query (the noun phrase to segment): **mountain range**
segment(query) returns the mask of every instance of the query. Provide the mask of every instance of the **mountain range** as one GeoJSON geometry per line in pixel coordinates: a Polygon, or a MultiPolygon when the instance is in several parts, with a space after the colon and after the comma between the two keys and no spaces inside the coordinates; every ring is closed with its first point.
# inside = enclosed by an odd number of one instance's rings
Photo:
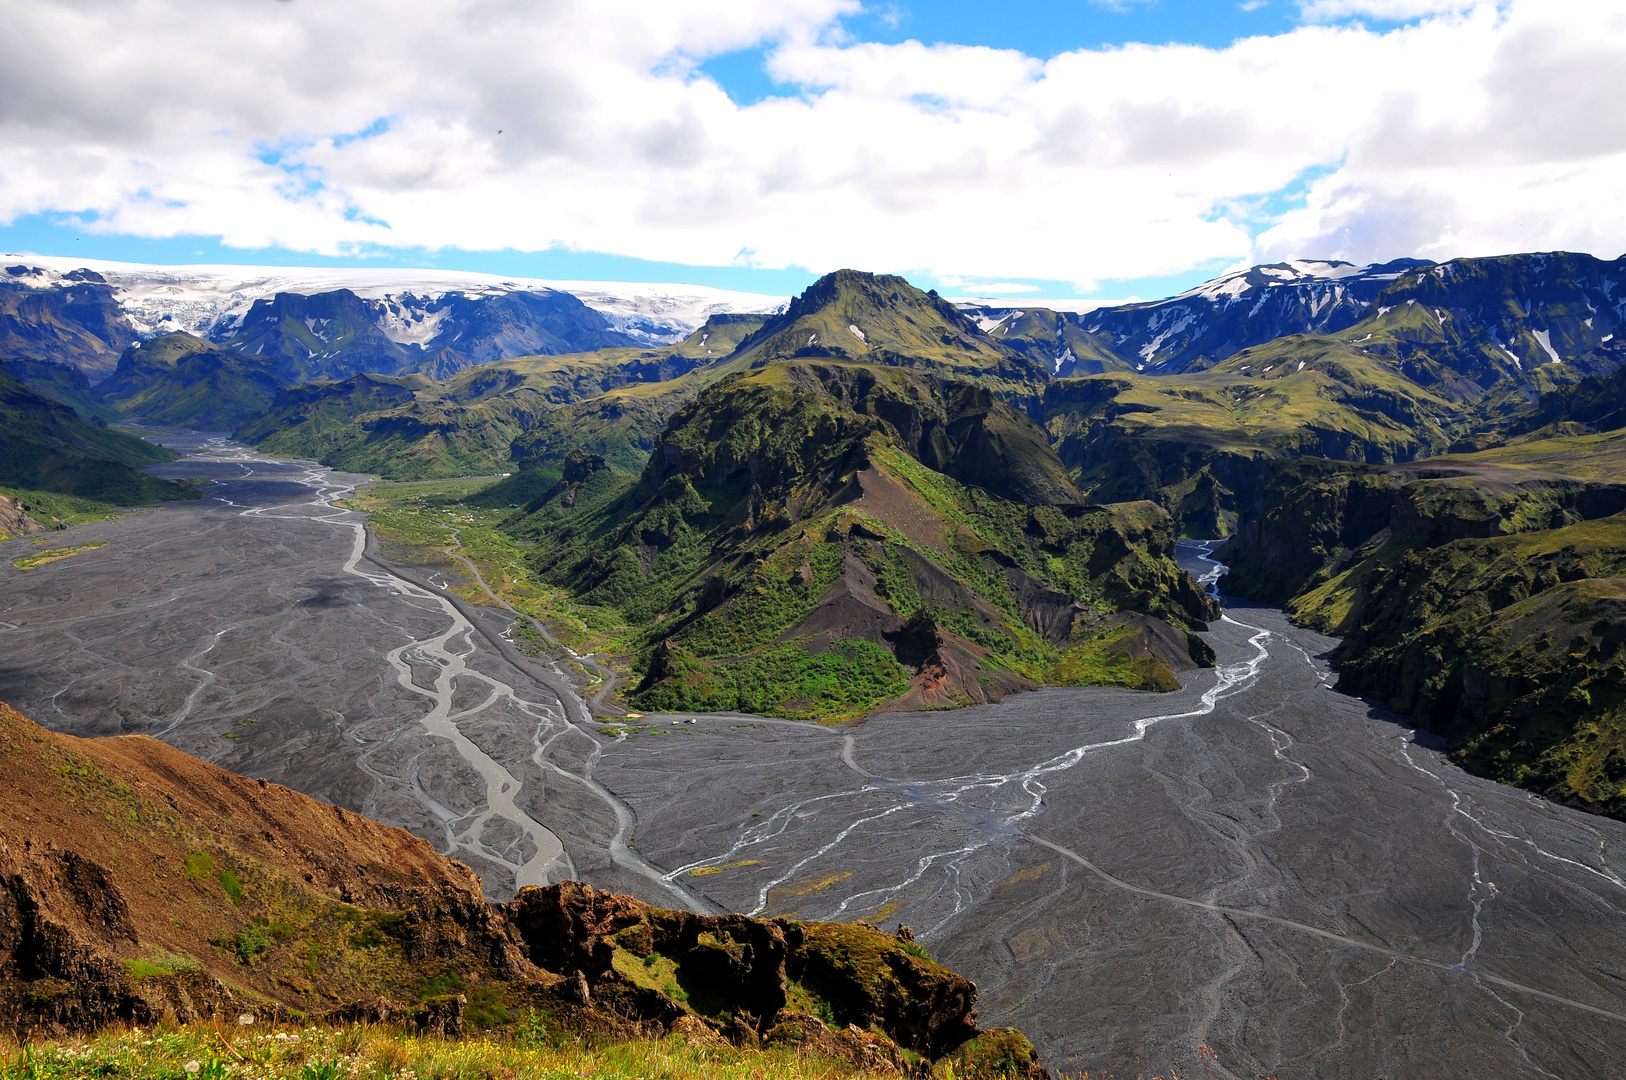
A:
{"type": "Polygon", "coordinates": [[[672,343],[688,335],[714,313],[770,312],[784,306],[785,298],[703,287],[594,282],[556,282],[447,271],[315,269],[225,266],[163,267],[34,256],[0,256],[0,355],[76,364],[94,383],[110,374],[123,350],[133,343],[177,331],[243,351],[274,355],[289,366],[280,376],[286,385],[321,376],[340,377],[360,371],[417,371],[446,375],[473,364],[526,355],[672,343]]]}
{"type": "Polygon", "coordinates": [[[108,418],[233,431],[266,451],[398,479],[517,472],[484,494],[538,576],[598,619],[623,674],[623,705],[669,709],[735,709],[822,718],[990,700],[1043,683],[1092,681],[1159,689],[1208,659],[1194,634],[1215,609],[1173,562],[1176,537],[1229,538],[1230,588],[1342,637],[1345,683],[1445,732],[1466,765],[1601,812],[1625,814],[1621,644],[1613,627],[1614,533],[1620,513],[1626,260],[1540,253],[1431,263],[1296,262],[1242,270],[1170,299],[1078,311],[951,301],[892,276],[838,270],[791,300],[721,301],[693,324],[694,304],[635,325],[605,297],[510,282],[426,290],[312,274],[297,290],[275,280],[176,310],[161,334],[155,277],[136,290],[95,269],[17,264],[3,288],[5,368],[49,407],[54,453],[85,453],[108,418]],[[1459,572],[1478,564],[1502,568],[1494,580],[1459,572]],[[1592,659],[1566,667],[1555,660],[1567,647],[1592,659]],[[1565,562],[1565,544],[1602,555],[1565,562]]]}

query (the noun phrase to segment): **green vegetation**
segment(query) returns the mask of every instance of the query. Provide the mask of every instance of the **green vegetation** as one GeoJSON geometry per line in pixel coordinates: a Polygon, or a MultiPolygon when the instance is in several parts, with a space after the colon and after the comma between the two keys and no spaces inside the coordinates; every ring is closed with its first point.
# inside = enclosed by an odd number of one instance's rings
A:
{"type": "Polygon", "coordinates": [[[1626,818],[1626,514],[1506,537],[1457,541],[1404,554],[1370,571],[1362,613],[1339,651],[1340,689],[1385,698],[1398,710],[1447,735],[1454,759],[1472,770],[1601,813],[1626,818]]]}
{"type": "Polygon", "coordinates": [[[764,861],[759,859],[746,859],[731,862],[721,866],[711,866],[695,868],[688,872],[690,877],[698,877],[716,875],[731,869],[735,869],[755,865],[759,865],[764,861]]]}
{"type": "MultiPolygon", "coordinates": [[[[530,547],[499,527],[513,516],[512,503],[535,498],[537,489],[550,490],[559,480],[558,470],[533,469],[501,481],[490,477],[396,483],[382,482],[362,487],[348,505],[370,513],[369,526],[379,537],[384,556],[404,563],[433,566],[442,571],[459,597],[482,606],[493,602],[461,559],[477,568],[481,579],[501,600],[542,626],[552,638],[579,652],[596,652],[613,647],[625,625],[618,612],[576,602],[567,591],[547,582],[534,566],[530,547]]],[[[515,645],[536,656],[550,649],[533,626],[522,622],[514,630],[515,645]]],[[[569,665],[569,655],[562,650],[551,650],[553,660],[569,665]]]]}
{"type": "Polygon", "coordinates": [[[0,367],[0,484],[23,489],[56,492],[102,503],[127,505],[201,497],[195,486],[150,476],[140,471],[143,466],[173,460],[173,452],[108,427],[103,421],[83,422],[71,408],[36,394],[0,367]]]}
{"type": "Polygon", "coordinates": [[[705,384],[702,366],[726,353],[757,321],[718,316],[680,344],[657,350],[619,348],[587,353],[517,358],[479,366],[438,381],[419,375],[389,376],[360,374],[340,381],[317,382],[280,392],[266,415],[241,427],[237,435],[271,453],[316,459],[331,466],[402,480],[512,471],[515,467],[557,466],[570,451],[600,453],[623,470],[639,470],[668,416],[705,384]]]}
{"type": "Polygon", "coordinates": [[[905,700],[923,669],[937,665],[949,678],[933,682],[931,705],[993,699],[1042,680],[1070,640],[1077,614],[1140,610],[1183,626],[1208,616],[1209,603],[1173,562],[1169,517],[1150,504],[1085,508],[1036,425],[982,388],[903,371],[808,360],[726,377],[674,415],[642,477],[628,477],[597,456],[571,454],[557,483],[504,524],[535,574],[589,610],[615,613],[599,625],[616,628],[611,651],[629,657],[640,681],[627,700],[648,710],[746,710],[820,719],[859,715],[890,699],[905,700]]]}
{"type": "Polygon", "coordinates": [[[182,331],[159,336],[123,353],[114,375],[94,389],[97,399],[121,415],[155,425],[227,432],[267,412],[278,389],[278,380],[271,362],[263,356],[214,345],[182,331]]]}
{"type": "Polygon", "coordinates": [[[137,982],[147,978],[161,978],[184,972],[194,972],[199,970],[199,966],[193,958],[167,953],[150,958],[125,960],[124,964],[127,972],[132,980],[137,982]]]}
{"type": "MultiPolygon", "coordinates": [[[[1453,758],[1468,769],[1599,813],[1626,816],[1626,573],[1626,484],[1579,483],[1519,464],[1512,446],[1431,461],[1428,468],[1342,474],[1296,487],[1215,556],[1232,564],[1227,587],[1247,596],[1284,605],[1293,621],[1345,639],[1336,654],[1342,690],[1373,696],[1447,737],[1453,758]]],[[[1572,475],[1598,475],[1606,470],[1579,454],[1563,464],[1572,475]]]]}
{"type": "Polygon", "coordinates": [[[122,417],[118,411],[100,401],[97,388],[92,388],[86,375],[73,365],[43,360],[22,359],[9,357],[2,363],[7,372],[40,395],[68,406],[76,412],[81,420],[93,423],[99,420],[108,423],[118,422],[122,417]]]}
{"type": "Polygon", "coordinates": [[[268,950],[271,945],[271,936],[266,928],[258,926],[248,926],[233,937],[220,942],[221,946],[228,949],[235,954],[238,961],[245,965],[251,963],[255,958],[268,950]]]}
{"type": "MultiPolygon", "coordinates": [[[[221,1080],[228,1077],[252,1077],[256,1080],[338,1080],[349,1077],[388,1080],[404,1077],[508,1077],[514,1080],[554,1080],[583,1077],[604,1080],[835,1080],[897,1075],[892,1070],[871,1072],[843,1061],[787,1047],[737,1048],[723,1042],[691,1042],[681,1035],[660,1039],[587,1039],[563,1034],[533,1013],[527,1013],[507,1037],[482,1037],[459,1041],[412,1034],[377,1026],[247,1028],[201,1025],[164,1030],[111,1031],[90,1039],[43,1043],[21,1048],[0,1044],[0,1080],[74,1080],[91,1076],[141,1080],[221,1080]]],[[[940,1077],[994,1077],[1008,1074],[985,1066],[968,1069],[939,1068],[940,1077]]]]}
{"type": "Polygon", "coordinates": [[[20,570],[29,570],[78,555],[86,551],[94,550],[107,546],[105,541],[81,545],[47,549],[13,559],[13,566],[20,570]]]}
{"type": "Polygon", "coordinates": [[[183,874],[188,880],[196,882],[214,876],[217,872],[213,857],[208,852],[196,852],[186,857],[183,861],[183,874]]]}
{"type": "Polygon", "coordinates": [[[1572,434],[1550,431],[1511,440],[1499,446],[1473,453],[1440,458],[1439,464],[1487,465],[1552,473],[1584,480],[1615,480],[1626,476],[1626,426],[1614,430],[1599,432],[1576,431],[1572,434]]]}
{"type": "Polygon", "coordinates": [[[1098,633],[1062,651],[1051,667],[1047,681],[1055,685],[1104,685],[1163,691],[1179,689],[1179,679],[1165,662],[1145,649],[1133,624],[1124,622],[1106,626],[1098,633]]]}
{"type": "Polygon", "coordinates": [[[667,675],[637,700],[642,708],[664,712],[703,711],[737,711],[833,721],[864,713],[874,703],[902,695],[909,689],[911,673],[888,650],[867,641],[838,640],[823,653],[812,654],[796,644],[778,645],[726,663],[704,665],[672,648],[666,652],[667,675]]]}
{"type": "Polygon", "coordinates": [[[1295,336],[1242,352],[1209,371],[1183,376],[1154,377],[1119,374],[1055,381],[1045,392],[1046,427],[1063,461],[1072,469],[1083,492],[1100,501],[1152,498],[1180,519],[1182,536],[1228,536],[1241,520],[1271,505],[1273,494],[1300,481],[1367,463],[1402,461],[1446,449],[1463,411],[1459,405],[1412,382],[1400,371],[1352,347],[1328,339],[1295,336]]]}
{"type": "Polygon", "coordinates": [[[107,520],[120,516],[123,511],[115,504],[53,492],[26,489],[0,484],[0,494],[17,499],[27,507],[29,516],[40,523],[52,527],[60,526],[67,527],[107,520]]]}
{"type": "Polygon", "coordinates": [[[900,277],[842,270],[823,276],[792,302],[786,312],[740,342],[738,349],[714,366],[720,375],[743,373],[779,361],[817,359],[912,369],[977,384],[1013,401],[1036,402],[1042,389],[1046,366],[982,333],[974,321],[933,292],[922,292],[900,277]]]}

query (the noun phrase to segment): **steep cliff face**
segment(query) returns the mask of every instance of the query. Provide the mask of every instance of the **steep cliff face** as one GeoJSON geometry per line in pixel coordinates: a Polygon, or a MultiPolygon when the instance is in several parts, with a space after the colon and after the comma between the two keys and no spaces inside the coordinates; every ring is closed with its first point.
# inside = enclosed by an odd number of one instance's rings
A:
{"type": "Polygon", "coordinates": [[[1014,1031],[978,1031],[975,985],[936,964],[906,940],[869,927],[670,912],[574,882],[525,890],[505,906],[485,903],[475,874],[414,837],[275,785],[235,776],[145,737],[84,740],[53,734],[0,704],[0,1029],[18,1038],[91,1030],[109,1023],[303,1017],[395,1023],[449,1035],[508,1024],[511,1010],[529,1010],[557,1029],[606,1036],[667,1034],[808,1047],[874,1067],[902,1069],[910,1058],[964,1056],[986,1041],[1013,1053],[1022,1074],[1042,1077],[1028,1042],[1014,1031]]]}
{"type": "Polygon", "coordinates": [[[85,740],[55,735],[0,705],[0,1010],[15,1031],[86,1030],[114,1020],[153,1022],[168,1014],[183,1020],[242,1012],[322,1011],[343,1000],[384,996],[416,1005],[418,987],[448,966],[485,980],[521,977],[527,967],[484,902],[475,875],[413,837],[274,785],[235,776],[145,737],[85,740]]]}
{"type": "Polygon", "coordinates": [[[1338,476],[1298,486],[1215,555],[1232,566],[1225,587],[1245,597],[1284,605],[1294,621],[1344,639],[1336,654],[1341,690],[1375,697],[1449,739],[1453,756],[1465,767],[1598,813],[1626,814],[1626,686],[1621,576],[1626,567],[1626,484],[1577,479],[1456,460],[1338,476]]]}
{"type": "Polygon", "coordinates": [[[121,352],[138,338],[135,330],[120,310],[112,288],[93,272],[82,271],[52,287],[46,286],[46,271],[23,264],[6,267],[0,281],[0,356],[73,364],[95,381],[111,373],[121,352]]]}
{"type": "MultiPolygon", "coordinates": [[[[1360,568],[1358,564],[1380,550],[1391,560],[1403,552],[1436,547],[1461,539],[1485,538],[1557,527],[1611,515],[1626,508],[1626,484],[1582,481],[1506,469],[1440,462],[1379,470],[1346,471],[1291,487],[1281,493],[1275,506],[1247,520],[1238,535],[1215,555],[1231,567],[1225,587],[1245,597],[1279,605],[1360,568]]],[[[1293,609],[1315,627],[1329,633],[1346,633],[1360,617],[1359,606],[1344,608],[1332,619],[1330,596],[1296,602],[1293,609]]]]}
{"type": "Polygon", "coordinates": [[[273,364],[267,358],[218,346],[180,331],[126,348],[113,375],[96,387],[96,399],[125,417],[156,425],[228,432],[266,413],[281,386],[273,364]]]}
{"type": "Polygon", "coordinates": [[[1384,699],[1397,710],[1448,736],[1454,758],[1471,770],[1532,789],[1585,810],[1626,818],[1626,515],[1493,539],[1459,540],[1378,563],[1369,573],[1361,618],[1338,651],[1339,689],[1384,699]]]}
{"type": "Polygon", "coordinates": [[[1212,371],[1164,378],[1116,374],[1054,381],[1045,389],[1044,423],[1056,449],[1083,491],[1093,500],[1153,499],[1175,516],[1185,537],[1222,537],[1275,503],[1281,492],[1303,481],[1364,465],[1405,461],[1445,449],[1452,440],[1446,429],[1459,410],[1371,359],[1335,342],[1287,340],[1239,354],[1212,371]]]}

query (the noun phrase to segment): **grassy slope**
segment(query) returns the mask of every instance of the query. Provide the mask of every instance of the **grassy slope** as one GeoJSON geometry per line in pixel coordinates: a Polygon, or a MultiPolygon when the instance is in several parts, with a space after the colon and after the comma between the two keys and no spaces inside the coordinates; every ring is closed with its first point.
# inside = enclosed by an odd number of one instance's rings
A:
{"type": "Polygon", "coordinates": [[[59,493],[24,489],[0,484],[0,494],[17,499],[26,506],[28,515],[42,525],[55,529],[58,525],[67,527],[110,519],[119,515],[119,507],[113,504],[59,493]]]}
{"type": "Polygon", "coordinates": [[[1626,428],[1603,432],[1565,434],[1550,432],[1512,441],[1504,445],[1470,454],[1446,456],[1438,459],[1440,464],[1492,465],[1500,467],[1555,473],[1584,480],[1617,480],[1626,476],[1626,428]]]}
{"type": "MultiPolygon", "coordinates": [[[[975,988],[915,946],[870,926],[737,918],[696,927],[690,913],[660,910],[572,882],[546,890],[528,889],[509,905],[486,905],[475,876],[419,839],[280,787],[229,774],[145,737],[86,740],[54,734],[0,705],[0,865],[14,900],[9,952],[0,955],[0,1027],[8,1032],[52,1030],[53,1016],[81,1032],[121,1018],[145,1023],[191,1011],[255,1015],[257,1028],[234,1055],[218,1025],[207,1028],[218,1058],[257,1057],[266,1075],[324,1052],[346,1052],[326,1038],[366,1039],[365,1028],[273,1040],[262,1034],[269,1019],[302,1020],[351,1003],[387,1008],[398,1025],[422,1024],[455,1003],[463,1032],[491,1030],[501,1046],[474,1044],[464,1058],[551,1049],[584,1061],[591,1033],[594,1055],[630,1066],[684,1055],[677,1044],[649,1039],[651,1029],[689,1033],[724,1058],[771,1067],[786,1060],[778,1054],[737,1054],[719,1036],[744,1008],[765,1023],[739,1038],[815,1052],[872,1048],[918,1065],[922,1054],[954,1066],[1014,1053],[1027,1073],[1032,1046],[1010,1028],[979,1032],[968,1013],[975,988]],[[586,969],[593,982],[592,1001],[573,996],[563,973],[586,969]],[[741,943],[746,943],[747,981],[734,978],[741,943]],[[896,1017],[922,1015],[938,1023],[914,1026],[896,1017]],[[630,1039],[620,1052],[604,1044],[630,1039]]],[[[171,1022],[157,1054],[209,1044],[177,1039],[171,1022]]],[[[86,1066],[63,1055],[51,1067],[86,1066]]],[[[824,1062],[836,1076],[856,1071],[824,1062]]]]}
{"type": "Polygon", "coordinates": [[[726,1043],[688,1042],[683,1036],[617,1041],[569,1038],[523,1016],[515,1034],[506,1039],[486,1037],[458,1041],[408,1034],[373,1025],[334,1028],[260,1024],[251,1028],[204,1025],[160,1031],[111,1032],[95,1038],[32,1044],[26,1056],[20,1048],[0,1045],[0,1080],[74,1080],[89,1076],[114,1076],[130,1080],[225,1080],[227,1076],[251,1075],[258,1080],[337,1080],[354,1076],[375,1080],[394,1080],[398,1077],[505,1077],[520,1080],[591,1077],[601,1080],[643,1080],[652,1076],[674,1080],[860,1080],[898,1075],[891,1068],[872,1070],[791,1048],[739,1049],[726,1043]]]}
{"type": "MultiPolygon", "coordinates": [[[[1046,393],[1046,427],[1082,488],[1092,499],[1151,497],[1179,516],[1186,535],[1227,535],[1240,519],[1261,512],[1285,486],[1276,479],[1271,461],[1309,457],[1368,464],[1403,461],[1439,453],[1526,408],[1530,393],[1554,391],[1619,363],[1603,353],[1586,353],[1562,364],[1551,364],[1514,304],[1517,329],[1501,344],[1478,316],[1411,299],[1433,295],[1426,281],[1398,282],[1391,306],[1381,301],[1361,323],[1333,335],[1291,335],[1237,353],[1208,371],[1163,379],[1114,374],[1053,383],[1046,393]]],[[[1565,338],[1568,315],[1555,306],[1552,331],[1567,349],[1585,344],[1565,338]]]]}
{"type": "Polygon", "coordinates": [[[228,431],[266,414],[279,390],[276,376],[265,358],[218,346],[181,331],[159,336],[124,354],[114,375],[96,388],[97,398],[126,416],[159,426],[228,431]]]}
{"type": "MultiPolygon", "coordinates": [[[[492,602],[458,558],[471,560],[486,585],[510,606],[542,624],[554,639],[581,654],[616,650],[627,626],[615,609],[581,604],[566,590],[547,581],[536,569],[530,548],[499,528],[515,509],[553,487],[561,473],[539,468],[500,482],[491,478],[377,483],[364,487],[346,504],[369,513],[369,527],[379,536],[385,557],[413,565],[431,565],[440,568],[453,590],[470,603],[485,605],[492,602]]],[[[514,629],[515,645],[532,655],[543,655],[589,679],[594,678],[575,665],[568,652],[548,646],[534,628],[521,621],[514,629]]]]}
{"type": "Polygon", "coordinates": [[[37,395],[0,369],[0,482],[19,488],[73,495],[109,504],[132,505],[165,500],[198,498],[194,486],[150,476],[140,471],[141,466],[174,460],[174,453],[103,425],[81,421],[71,408],[37,395]]]}
{"type": "Polygon", "coordinates": [[[932,293],[921,292],[902,278],[843,269],[820,279],[794,300],[786,312],[743,341],[735,352],[713,365],[716,375],[739,373],[777,361],[818,358],[914,368],[979,383],[1011,401],[1038,402],[1047,368],[982,332],[974,321],[932,293]]]}
{"type": "Polygon", "coordinates": [[[317,459],[328,465],[399,480],[447,477],[511,470],[514,463],[556,465],[572,450],[584,448],[635,472],[667,417],[705,383],[691,371],[725,353],[758,322],[747,319],[717,319],[676,345],[660,349],[607,349],[592,353],[516,358],[472,368],[439,382],[420,376],[367,376],[294,388],[279,396],[269,415],[240,429],[238,435],[270,452],[317,459]]]}
{"type": "Polygon", "coordinates": [[[1225,536],[1271,501],[1269,493],[1310,476],[1348,467],[1339,463],[1404,461],[1448,445],[1455,406],[1419,388],[1381,362],[1328,339],[1297,336],[1242,352],[1214,369],[1194,375],[1155,377],[1116,374],[1056,381],[1045,393],[1046,429],[1086,495],[1101,501],[1150,497],[1178,517],[1184,536],[1225,536]]]}
{"type": "Polygon", "coordinates": [[[102,403],[82,372],[70,365],[44,361],[20,359],[8,359],[3,362],[9,373],[39,394],[73,408],[81,419],[92,422],[99,419],[108,423],[118,422],[122,417],[117,410],[102,403]]]}

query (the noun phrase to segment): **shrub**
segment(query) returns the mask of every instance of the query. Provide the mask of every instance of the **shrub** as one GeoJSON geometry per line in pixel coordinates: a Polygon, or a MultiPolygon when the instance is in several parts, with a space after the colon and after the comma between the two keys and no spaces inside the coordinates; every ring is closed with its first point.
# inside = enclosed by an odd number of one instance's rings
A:
{"type": "Polygon", "coordinates": [[[196,882],[215,876],[216,868],[213,858],[207,852],[196,852],[186,857],[183,861],[183,873],[187,880],[196,882]]]}

